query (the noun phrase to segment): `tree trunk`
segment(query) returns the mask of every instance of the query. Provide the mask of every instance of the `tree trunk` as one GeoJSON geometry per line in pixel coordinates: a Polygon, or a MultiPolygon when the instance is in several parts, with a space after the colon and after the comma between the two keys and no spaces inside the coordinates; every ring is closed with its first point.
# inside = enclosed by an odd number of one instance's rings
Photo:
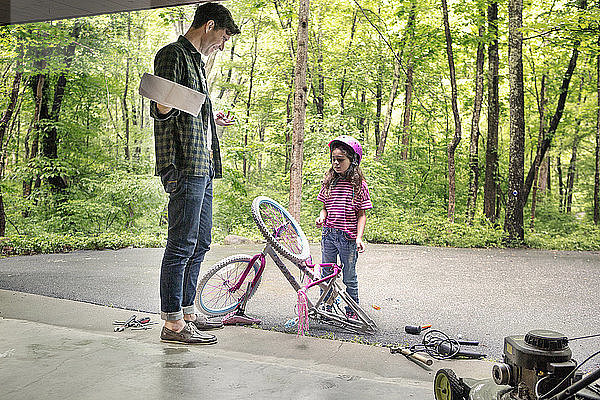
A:
{"type": "MultiPolygon", "coordinates": [[[[286,108],[286,127],[284,131],[285,137],[285,155],[284,172],[290,170],[291,166],[291,151],[292,143],[291,145],[292,135],[289,128],[292,124],[293,119],[292,100],[293,93],[291,91],[287,93],[286,108]]],[[[273,4],[279,20],[282,31],[286,33],[292,30],[292,22],[291,13],[285,13],[285,15],[288,17],[284,18],[284,14],[280,11],[280,5],[278,0],[273,0],[273,4]]],[[[290,60],[294,61],[294,45],[293,36],[290,33],[286,41],[287,45],[287,49],[290,56],[290,60]]],[[[290,80],[288,86],[292,91],[295,80],[294,73],[294,67],[291,67],[289,73],[290,80]]]]}
{"type": "Polygon", "coordinates": [[[289,210],[292,216],[298,221],[300,220],[302,187],[302,176],[303,144],[307,91],[306,79],[307,61],[307,53],[309,10],[310,4],[310,0],[300,0],[298,17],[299,19],[297,35],[297,48],[295,74],[294,118],[293,123],[292,150],[290,172],[290,181],[289,210]]]}
{"type": "MultiPolygon", "coordinates": [[[[402,69],[402,63],[404,52],[408,39],[414,37],[414,28],[416,16],[416,1],[411,1],[411,7],[409,13],[405,32],[400,45],[400,54],[394,54],[394,69],[392,85],[390,96],[387,106],[387,110],[384,125],[376,151],[376,157],[383,156],[391,122],[394,102],[397,95],[402,69]]],[[[406,60],[407,67],[405,71],[406,75],[405,84],[407,93],[405,97],[405,110],[403,120],[403,142],[407,144],[400,157],[407,157],[407,153],[409,138],[410,116],[410,103],[412,96],[412,90],[413,68],[411,57],[410,55],[406,60]]]]}
{"type": "Polygon", "coordinates": [[[485,20],[485,11],[481,8],[480,13],[481,21],[478,28],[479,32],[476,63],[475,92],[473,117],[472,115],[470,146],[469,156],[470,178],[469,196],[467,203],[467,222],[471,225],[475,214],[479,180],[479,164],[478,151],[480,131],[479,124],[483,99],[483,80],[484,58],[485,25],[483,21],[485,20]]]}
{"type": "Polygon", "coordinates": [[[127,101],[127,93],[129,89],[129,68],[130,60],[128,56],[126,63],[125,84],[122,101],[123,113],[123,118],[125,131],[124,144],[124,148],[125,160],[128,161],[130,160],[129,142],[130,134],[130,122],[129,111],[127,101]]]}
{"type": "Polygon", "coordinates": [[[256,63],[258,56],[258,38],[260,27],[261,20],[254,24],[254,40],[252,60],[250,68],[249,84],[248,95],[246,105],[246,118],[244,130],[244,142],[243,165],[243,173],[244,177],[248,177],[249,171],[248,163],[247,159],[248,143],[248,136],[250,115],[252,102],[253,88],[254,75],[256,63]]]}
{"type": "MultiPolygon", "coordinates": [[[[291,161],[291,136],[289,128],[292,124],[293,120],[292,109],[293,108],[291,103],[292,97],[292,93],[288,93],[286,104],[286,118],[285,141],[285,163],[284,170],[287,171],[289,170],[291,161]]],[[[291,80],[292,78],[292,84],[289,86],[292,86],[294,78],[292,74],[291,80]]]]}
{"type": "Polygon", "coordinates": [[[379,149],[380,137],[381,139],[380,127],[382,108],[382,87],[383,85],[381,77],[383,73],[383,68],[381,64],[378,65],[378,70],[376,84],[376,112],[374,124],[374,131],[376,146],[377,149],[379,149]]]}
{"type": "Polygon", "coordinates": [[[461,139],[461,124],[457,101],[457,86],[452,45],[452,41],[449,23],[448,9],[446,0],[442,0],[443,14],[446,44],[447,55],[449,67],[451,86],[452,91],[451,96],[451,101],[454,118],[455,128],[454,137],[448,144],[447,150],[448,156],[448,219],[454,223],[455,205],[455,151],[461,139]]]}
{"type": "Polygon", "coordinates": [[[550,172],[550,159],[547,153],[540,166],[539,172],[538,183],[538,191],[541,192],[550,191],[551,186],[550,181],[551,177],[550,172]]]}
{"type": "MultiPolygon", "coordinates": [[[[573,192],[576,168],[577,154],[578,146],[580,141],[584,137],[580,133],[581,120],[580,116],[582,100],[582,95],[584,80],[582,76],[579,89],[578,100],[577,115],[575,119],[575,134],[573,140],[571,158],[568,169],[567,174],[566,199],[565,200],[567,214],[571,213],[573,197],[573,192]]],[[[583,103],[586,103],[586,98],[584,96],[583,103]]]]}
{"type": "MultiPolygon", "coordinates": [[[[597,122],[595,139],[596,137],[595,152],[595,168],[594,183],[593,206],[593,220],[596,225],[600,224],[600,54],[596,57],[597,65],[597,74],[596,78],[597,94],[597,122]]],[[[600,47],[600,35],[597,42],[600,47]]]]}
{"type": "Polygon", "coordinates": [[[366,136],[365,122],[366,118],[364,112],[365,109],[366,111],[366,92],[363,88],[360,93],[360,102],[362,106],[360,115],[358,118],[358,128],[364,138],[365,134],[366,136]]]}
{"type": "MultiPolygon", "coordinates": [[[[52,105],[52,109],[48,119],[50,126],[44,130],[44,136],[42,142],[42,152],[45,157],[51,160],[56,160],[58,157],[58,132],[56,124],[59,120],[61,107],[65,89],[67,82],[67,77],[73,58],[78,39],[81,29],[81,24],[76,22],[71,33],[73,40],[67,47],[65,51],[65,66],[56,83],[54,93],[54,97],[52,105]]],[[[52,191],[57,192],[63,190],[67,187],[66,181],[58,174],[54,174],[47,177],[52,191]]],[[[45,119],[41,115],[40,120],[45,119]]]]}
{"type": "MultiPolygon", "coordinates": [[[[404,112],[403,117],[402,149],[401,154],[401,160],[408,160],[408,151],[410,139],[411,115],[411,107],[413,87],[413,80],[414,66],[411,54],[407,59],[405,86],[404,112]]],[[[403,42],[409,38],[414,39],[414,28],[416,17],[416,1],[412,1],[407,23],[406,33],[404,37],[403,42]]],[[[404,53],[404,45],[402,50],[404,53]]]]}
{"type": "MultiPolygon", "coordinates": [[[[274,7],[278,17],[282,31],[286,32],[292,28],[292,22],[291,13],[283,13],[279,11],[280,6],[278,0],[273,0],[274,7]],[[287,18],[282,17],[286,14],[287,18]]],[[[287,42],[288,46],[289,55],[291,60],[294,60],[294,47],[293,36],[290,34],[287,42]]]]}
{"type": "MultiPolygon", "coordinates": [[[[0,181],[4,175],[4,155],[5,151],[4,144],[4,138],[6,134],[8,125],[11,120],[17,103],[22,76],[22,64],[20,58],[16,68],[16,69],[9,98],[9,101],[0,121],[0,154],[2,155],[2,159],[0,159],[0,181]]],[[[4,236],[1,232],[0,236],[4,236]]]]}
{"type": "MultiPolygon", "coordinates": [[[[129,86],[130,66],[131,58],[128,56],[126,60],[125,84],[122,101],[123,112],[123,116],[125,129],[125,135],[124,152],[126,161],[130,161],[130,151],[129,147],[130,129],[130,120],[128,106],[127,102],[127,98],[129,90],[129,86]]],[[[131,15],[132,14],[128,13],[127,21],[128,31],[128,44],[131,45],[131,15]]]]}
{"type": "Polygon", "coordinates": [[[486,163],[484,189],[484,213],[490,222],[496,223],[496,205],[498,178],[498,150],[499,104],[499,66],[498,43],[498,4],[495,0],[488,7],[488,31],[491,41],[488,47],[488,127],[486,146],[486,163]]]}
{"type": "Polygon", "coordinates": [[[523,217],[523,203],[525,198],[522,194],[524,171],[524,148],[525,134],[524,101],[523,65],[522,46],[523,42],[522,31],[522,23],[523,5],[522,0],[509,0],[509,37],[508,54],[509,76],[510,137],[508,183],[508,188],[504,229],[507,234],[508,243],[522,244],[524,240],[523,217]]]}
{"type": "MultiPolygon", "coordinates": [[[[14,153],[13,164],[14,166],[18,165],[19,161],[20,150],[21,142],[21,114],[19,114],[21,113],[17,114],[17,129],[16,144],[16,148],[14,153]]],[[[27,86],[27,84],[24,85],[27,86]]]]}
{"type": "Polygon", "coordinates": [[[408,160],[408,151],[411,133],[411,107],[413,87],[413,65],[411,61],[407,67],[406,77],[405,84],[405,98],[404,105],[403,124],[402,143],[401,160],[408,160]]]}
{"type": "MultiPolygon", "coordinates": [[[[340,114],[343,115],[345,106],[344,102],[347,92],[350,88],[351,85],[346,86],[346,79],[347,67],[345,66],[342,74],[342,78],[340,88],[340,114]]],[[[349,42],[346,54],[346,62],[348,62],[350,58],[350,55],[352,47],[353,40],[356,29],[356,25],[358,10],[356,10],[353,15],[353,19],[351,29],[350,41],[349,42]]]]}
{"type": "MultiPolygon", "coordinates": [[[[547,133],[541,144],[537,144],[542,148],[537,153],[538,156],[530,168],[526,178],[522,196],[523,196],[523,203],[526,202],[534,180],[535,164],[539,165],[540,162],[544,157],[549,147],[560,122],[564,109],[568,93],[569,84],[576,66],[579,52],[578,48],[580,44],[580,40],[575,40],[573,46],[571,58],[563,79],[559,93],[559,97],[555,113],[552,119],[547,133]]],[[[583,10],[587,7],[587,0],[578,0],[578,7],[583,10]]]]}
{"type": "Polygon", "coordinates": [[[565,209],[567,214],[571,214],[573,195],[573,191],[575,175],[576,168],[577,152],[579,142],[581,139],[581,137],[576,135],[573,141],[572,148],[571,158],[567,172],[567,180],[565,198],[565,209]]]}
{"type": "MultiPolygon", "coordinates": [[[[260,127],[259,128],[259,137],[260,149],[264,148],[265,130],[266,129],[265,124],[261,123],[260,127]]],[[[259,174],[261,173],[262,169],[262,153],[259,152],[257,155],[257,170],[259,174]]]]}
{"type": "MultiPolygon", "coordinates": [[[[40,120],[49,118],[48,106],[49,96],[49,77],[41,73],[38,77],[40,85],[36,87],[36,95],[39,100],[39,107],[37,111],[37,116],[34,117],[35,126],[34,126],[32,148],[31,146],[30,160],[38,156],[40,152],[40,142],[42,130],[40,126],[40,120]]],[[[41,185],[41,180],[39,171],[37,171],[34,183],[33,184],[33,189],[38,189],[41,185]]],[[[46,64],[44,60],[39,63],[45,68],[46,64]]],[[[31,192],[31,185],[30,187],[30,194],[31,192]]]]}
{"type": "MultiPolygon", "coordinates": [[[[0,163],[0,181],[2,181],[4,176],[5,155],[4,142],[4,138],[7,127],[12,117],[17,102],[22,75],[22,66],[21,59],[19,58],[16,69],[8,104],[6,109],[0,120],[0,152],[1,156],[0,163]]],[[[6,218],[2,194],[2,187],[0,184],[0,237],[5,236],[6,226],[6,218]]]]}
{"type": "Polygon", "coordinates": [[[222,87],[219,94],[216,98],[220,99],[222,98],[226,91],[226,86],[231,82],[233,67],[233,62],[235,51],[235,47],[237,40],[237,35],[232,38],[230,49],[230,54],[228,70],[225,83],[222,87]]]}
{"type": "Polygon", "coordinates": [[[564,191],[565,193],[564,186],[562,168],[561,162],[561,158],[560,153],[557,157],[557,172],[558,176],[559,196],[559,211],[562,212],[564,211],[564,191]]]}
{"type": "Polygon", "coordinates": [[[312,84],[313,98],[316,111],[318,117],[322,120],[324,119],[325,93],[325,79],[323,73],[323,51],[321,47],[321,28],[319,25],[319,30],[318,35],[315,39],[315,50],[318,54],[316,64],[313,70],[314,74],[310,75],[316,75],[317,84],[312,84]]]}
{"type": "Polygon", "coordinates": [[[530,168],[526,179],[523,191],[523,202],[526,202],[528,196],[534,180],[535,166],[545,155],[551,144],[551,142],[557,129],[563,113],[568,93],[569,84],[575,68],[578,56],[578,51],[579,41],[576,41],[573,49],[571,58],[560,89],[560,94],[555,113],[551,120],[550,125],[543,141],[539,144],[540,148],[537,154],[536,159],[530,168]]]}
{"type": "MultiPolygon", "coordinates": [[[[25,137],[25,141],[24,145],[25,149],[25,163],[27,164],[28,168],[31,167],[31,160],[37,156],[38,151],[39,125],[38,127],[41,112],[44,90],[44,86],[47,85],[45,75],[40,73],[35,78],[31,80],[31,87],[35,101],[34,115],[31,122],[25,137]],[[29,146],[29,139],[31,139],[31,149],[29,146]]],[[[23,181],[23,189],[22,196],[25,200],[31,195],[33,180],[32,178],[25,178],[23,181]]],[[[29,217],[29,209],[24,209],[21,215],[25,218],[29,217]]],[[[40,71],[44,66],[39,64],[38,67],[40,71]]],[[[42,65],[45,61],[40,61],[42,65]]]]}
{"type": "Polygon", "coordinates": [[[401,70],[399,62],[394,57],[394,69],[392,85],[387,105],[386,113],[384,121],[383,131],[380,132],[380,139],[376,151],[376,157],[378,158],[383,155],[389,130],[391,123],[394,102],[398,92],[398,88],[401,70]]]}
{"type": "MultiPolygon", "coordinates": [[[[140,96],[140,100],[141,104],[140,109],[140,127],[143,131],[145,124],[144,126],[145,117],[144,113],[145,105],[144,97],[142,96],[140,96]]],[[[88,114],[89,116],[89,111],[88,114]]]]}
{"type": "MultiPolygon", "coordinates": [[[[546,98],[545,94],[546,90],[546,76],[545,73],[542,77],[541,83],[540,94],[538,100],[539,126],[538,143],[542,141],[544,137],[545,121],[545,114],[546,98]]],[[[530,229],[534,229],[535,219],[535,211],[537,198],[538,184],[538,180],[539,172],[540,168],[536,166],[534,174],[533,192],[532,197],[530,220],[530,229]]],[[[536,160],[538,159],[538,155],[536,155],[536,160]]],[[[538,153],[540,149],[538,145],[538,153]]]]}

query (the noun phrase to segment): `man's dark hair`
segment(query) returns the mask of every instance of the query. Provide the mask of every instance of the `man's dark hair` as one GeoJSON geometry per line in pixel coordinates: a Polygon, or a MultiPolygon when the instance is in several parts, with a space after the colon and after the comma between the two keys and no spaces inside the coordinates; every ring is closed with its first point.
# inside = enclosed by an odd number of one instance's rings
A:
{"type": "Polygon", "coordinates": [[[225,7],[218,3],[204,3],[197,7],[192,25],[193,28],[198,28],[202,26],[210,20],[213,20],[215,24],[214,29],[216,30],[225,29],[227,34],[231,36],[240,33],[240,29],[235,23],[230,11],[225,7]]]}

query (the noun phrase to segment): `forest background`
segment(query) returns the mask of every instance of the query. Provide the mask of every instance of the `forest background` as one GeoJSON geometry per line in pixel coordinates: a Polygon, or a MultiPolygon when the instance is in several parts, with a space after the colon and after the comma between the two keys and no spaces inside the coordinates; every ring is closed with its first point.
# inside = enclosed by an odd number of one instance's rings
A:
{"type": "MultiPolygon", "coordinates": [[[[235,234],[260,239],[249,210],[253,197],[265,194],[287,205],[295,184],[301,199],[300,224],[311,239],[318,240],[319,232],[313,225],[322,203],[315,201],[323,175],[330,165],[327,143],[340,134],[350,134],[362,141],[365,155],[362,164],[375,208],[369,212],[365,237],[368,242],[470,247],[530,246],[535,248],[600,250],[598,222],[598,180],[600,136],[600,4],[545,0],[522,3],[523,128],[521,142],[511,131],[512,83],[508,47],[515,0],[495,2],[480,0],[425,1],[421,0],[312,0],[308,26],[305,125],[300,143],[294,143],[294,81],[297,62],[299,3],[291,0],[232,0],[227,3],[242,31],[206,62],[215,109],[233,112],[237,124],[220,131],[224,178],[215,182],[213,241],[220,242],[226,235],[235,234]],[[301,144],[301,181],[289,181],[297,144],[301,144]],[[515,235],[508,221],[513,220],[515,199],[520,199],[522,211],[521,232],[515,235]],[[521,173],[515,175],[512,168],[512,154],[521,154],[521,173]],[[510,183],[520,182],[522,190],[514,190],[510,183]]],[[[1,116],[0,123],[0,228],[2,254],[25,254],[87,248],[116,248],[126,246],[163,246],[166,235],[166,196],[154,171],[153,123],[148,114],[148,101],[136,93],[142,73],[152,72],[155,51],[185,33],[193,18],[194,5],[49,22],[0,27],[1,116]]]]}

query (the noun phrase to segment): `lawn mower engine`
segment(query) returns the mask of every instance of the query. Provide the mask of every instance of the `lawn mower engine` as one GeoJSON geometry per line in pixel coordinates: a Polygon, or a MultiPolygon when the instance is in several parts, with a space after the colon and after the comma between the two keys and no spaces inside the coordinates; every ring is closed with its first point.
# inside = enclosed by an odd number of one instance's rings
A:
{"type": "MultiPolygon", "coordinates": [[[[568,345],[568,338],[560,333],[547,330],[534,330],[524,335],[515,335],[506,337],[504,341],[504,362],[494,365],[492,372],[494,382],[498,385],[507,385],[511,387],[507,392],[508,398],[523,400],[534,400],[554,388],[568,375],[574,370],[577,364],[571,359],[572,353],[568,345]]],[[[571,384],[573,380],[569,380],[564,386],[571,384]]]]}
{"type": "Polygon", "coordinates": [[[524,336],[516,335],[505,337],[503,362],[494,365],[492,371],[492,379],[480,380],[469,378],[457,378],[453,371],[449,369],[441,369],[437,372],[434,382],[435,400],[536,400],[541,396],[546,394],[560,383],[569,375],[567,380],[561,384],[561,390],[582,378],[580,373],[569,376],[578,364],[571,359],[572,353],[568,345],[568,338],[560,333],[547,330],[532,330],[524,336]]]}

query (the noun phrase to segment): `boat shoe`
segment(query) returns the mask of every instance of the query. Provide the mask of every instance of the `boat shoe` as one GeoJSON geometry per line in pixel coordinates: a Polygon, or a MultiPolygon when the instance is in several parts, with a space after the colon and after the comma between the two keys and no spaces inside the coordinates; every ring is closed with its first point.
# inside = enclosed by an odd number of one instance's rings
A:
{"type": "Polygon", "coordinates": [[[223,324],[221,319],[210,319],[205,316],[200,314],[196,314],[196,321],[187,321],[193,324],[198,330],[203,331],[223,328],[223,324]]]}
{"type": "Polygon", "coordinates": [[[214,335],[198,331],[192,323],[187,323],[183,329],[179,332],[174,331],[164,327],[162,328],[161,337],[160,335],[162,341],[182,344],[199,344],[204,345],[217,343],[217,339],[214,335]]]}

